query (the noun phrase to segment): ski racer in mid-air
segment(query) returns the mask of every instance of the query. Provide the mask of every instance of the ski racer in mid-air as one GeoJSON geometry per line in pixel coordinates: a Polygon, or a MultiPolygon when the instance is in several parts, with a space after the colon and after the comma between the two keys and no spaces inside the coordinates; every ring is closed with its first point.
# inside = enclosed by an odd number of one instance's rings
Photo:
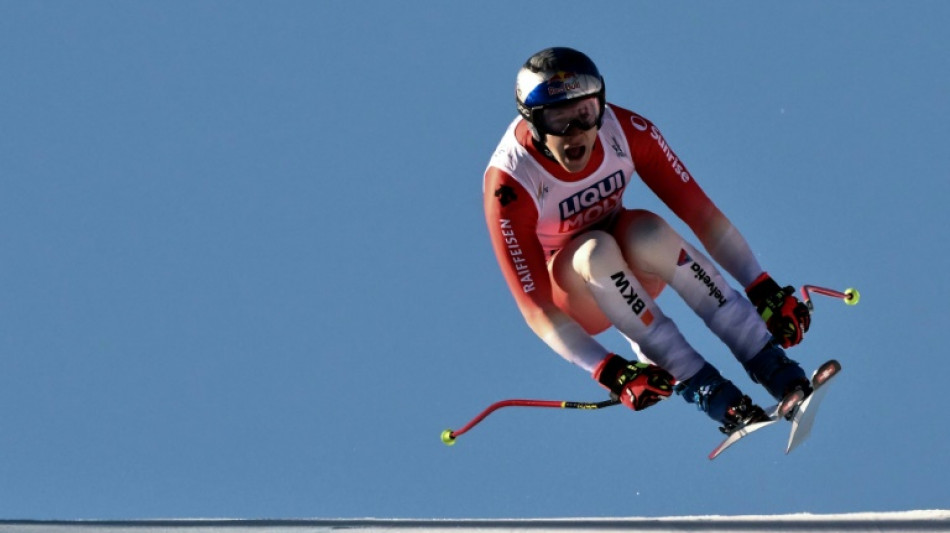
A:
{"type": "Polygon", "coordinates": [[[809,309],[794,296],[792,288],[779,286],[762,268],[741,233],[709,199],[651,121],[634,112],[606,102],[604,80],[594,63],[585,54],[569,48],[548,48],[530,57],[516,76],[516,99],[519,116],[509,125],[484,174],[484,209],[492,245],[508,286],[530,328],[557,354],[588,372],[626,406],[639,411],[675,392],[719,423],[725,433],[768,416],[687,342],[673,321],[657,306],[655,299],[668,284],[730,349],[752,378],[778,400],[797,388],[808,394],[811,388],[803,369],[782,350],[800,342],[809,327],[809,309]],[[621,197],[635,174],[695,233],[705,252],[686,242],[662,217],[643,209],[625,209],[621,197]],[[593,336],[613,326],[629,340],[640,361],[630,361],[607,350],[593,336]],[[728,285],[717,264],[743,285],[748,299],[728,285]]]}

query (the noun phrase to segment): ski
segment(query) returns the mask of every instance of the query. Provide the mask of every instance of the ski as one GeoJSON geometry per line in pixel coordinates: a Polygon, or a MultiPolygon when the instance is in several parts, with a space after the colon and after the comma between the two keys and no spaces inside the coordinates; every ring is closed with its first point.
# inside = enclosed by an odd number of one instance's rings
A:
{"type": "Polygon", "coordinates": [[[791,412],[791,421],[792,425],[786,450],[787,455],[809,437],[821,403],[828,391],[830,382],[841,372],[841,364],[835,360],[829,360],[818,368],[812,376],[812,384],[813,392],[791,412]]]}
{"type": "Polygon", "coordinates": [[[749,424],[739,428],[728,435],[707,457],[712,460],[719,456],[723,452],[744,437],[752,433],[777,422],[780,419],[776,417],[770,417],[770,419],[765,421],[749,424]]]}
{"type": "Polygon", "coordinates": [[[710,460],[714,459],[727,449],[743,438],[752,433],[777,422],[789,415],[799,404],[803,402],[804,394],[801,390],[796,390],[784,398],[781,403],[765,410],[770,414],[768,420],[748,424],[737,429],[728,435],[708,456],[710,460]]]}
{"type": "Polygon", "coordinates": [[[737,442],[750,434],[784,419],[789,420],[792,425],[786,449],[786,455],[809,437],[821,402],[827,393],[829,384],[842,368],[837,360],[829,360],[821,365],[813,374],[811,382],[813,391],[807,398],[801,390],[796,390],[784,398],[780,404],[765,410],[770,414],[768,420],[752,423],[737,429],[728,435],[708,456],[711,461],[737,442]]]}

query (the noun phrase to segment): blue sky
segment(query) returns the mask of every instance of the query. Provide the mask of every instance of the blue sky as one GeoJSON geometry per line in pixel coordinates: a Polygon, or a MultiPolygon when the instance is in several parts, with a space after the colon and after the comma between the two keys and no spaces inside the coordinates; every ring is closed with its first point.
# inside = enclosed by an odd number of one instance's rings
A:
{"type": "MultiPolygon", "coordinates": [[[[547,517],[877,511],[948,507],[946,395],[950,202],[950,4],[943,2],[531,2],[92,2],[3,2],[0,12],[0,518],[547,517]],[[530,54],[556,44],[588,52],[606,77],[608,99],[653,119],[707,193],[740,228],[763,264],[781,283],[860,288],[862,304],[851,308],[817,296],[812,332],[791,354],[809,368],[833,356],[844,366],[808,444],[784,457],[785,429],[763,432],[710,463],[705,456],[719,439],[715,424],[677,398],[639,414],[618,407],[598,412],[515,409],[499,411],[448,449],[438,439],[444,428],[458,428],[491,402],[512,397],[599,401],[605,394],[583,371],[558,359],[524,324],[494,262],[481,211],[481,174],[514,111],[515,71],[530,54]]],[[[767,397],[670,290],[659,301],[700,351],[763,404],[767,397]]],[[[641,184],[628,191],[625,203],[671,215],[641,184]]],[[[629,356],[620,336],[606,333],[602,343],[629,356]]]]}

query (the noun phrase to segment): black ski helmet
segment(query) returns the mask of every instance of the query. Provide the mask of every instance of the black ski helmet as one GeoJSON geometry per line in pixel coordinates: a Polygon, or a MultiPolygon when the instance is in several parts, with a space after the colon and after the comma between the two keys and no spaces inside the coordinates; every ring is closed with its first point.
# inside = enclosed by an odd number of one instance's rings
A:
{"type": "Polygon", "coordinates": [[[519,70],[516,81],[515,92],[518,111],[531,127],[535,139],[542,140],[545,133],[536,126],[537,114],[546,107],[597,94],[600,104],[596,127],[600,128],[604,110],[606,105],[604,80],[596,66],[590,58],[581,52],[567,47],[553,47],[542,50],[531,56],[519,70]]]}

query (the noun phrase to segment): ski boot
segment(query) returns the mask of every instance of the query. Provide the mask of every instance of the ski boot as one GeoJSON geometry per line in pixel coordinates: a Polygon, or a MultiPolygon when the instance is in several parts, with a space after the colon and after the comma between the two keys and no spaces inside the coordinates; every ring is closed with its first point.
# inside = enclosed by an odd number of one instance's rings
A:
{"type": "Polygon", "coordinates": [[[798,363],[788,358],[783,349],[777,343],[769,342],[760,352],[751,359],[743,364],[751,379],[756,383],[763,385],[770,395],[778,401],[782,400],[797,389],[802,391],[806,398],[812,391],[811,384],[804,371],[798,363]]]}
{"type": "Polygon", "coordinates": [[[676,385],[674,391],[688,403],[695,403],[699,409],[707,414],[712,419],[722,424],[721,431],[728,434],[742,427],[746,424],[760,421],[769,420],[768,416],[762,408],[754,404],[750,398],[746,396],[730,381],[724,378],[708,361],[694,376],[676,385]]]}
{"type": "Polygon", "coordinates": [[[731,406],[726,410],[723,421],[723,425],[719,428],[722,433],[728,435],[750,424],[767,421],[771,420],[768,414],[760,407],[754,404],[748,396],[743,395],[739,402],[731,406]]]}
{"type": "Polygon", "coordinates": [[[788,358],[783,349],[777,343],[769,342],[757,355],[743,364],[750,377],[754,382],[762,385],[779,403],[779,415],[789,419],[793,416],[795,410],[813,391],[811,384],[804,371],[798,363],[788,358]]]}

